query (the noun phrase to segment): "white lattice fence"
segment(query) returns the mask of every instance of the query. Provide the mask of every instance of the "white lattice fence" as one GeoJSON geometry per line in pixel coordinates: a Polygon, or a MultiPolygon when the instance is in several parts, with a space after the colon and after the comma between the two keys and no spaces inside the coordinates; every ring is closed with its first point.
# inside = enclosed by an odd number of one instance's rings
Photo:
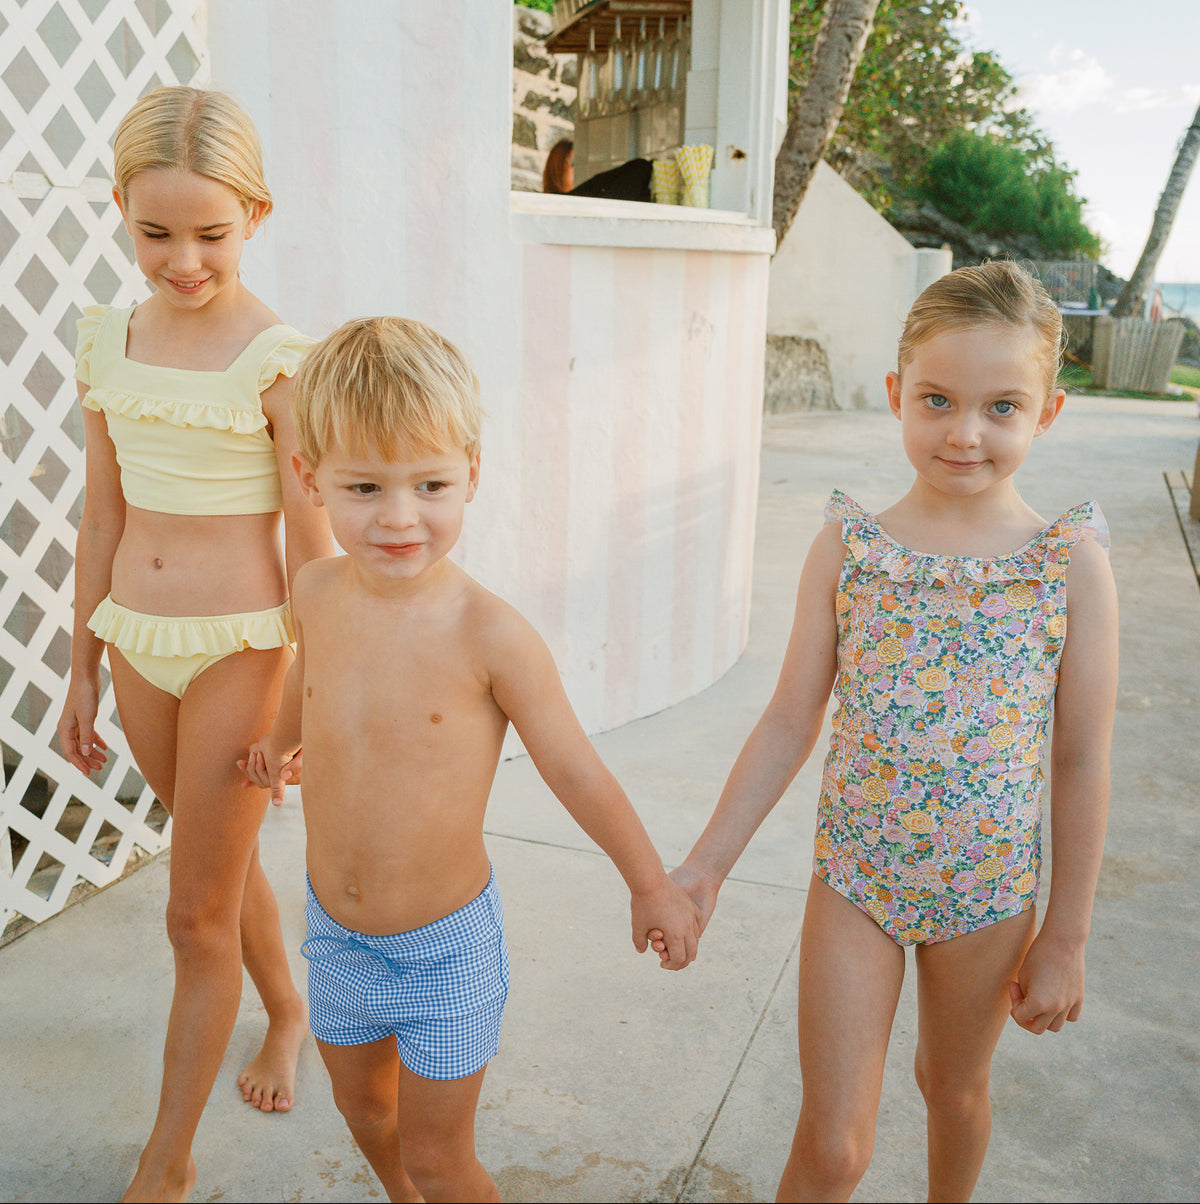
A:
{"type": "Polygon", "coordinates": [[[198,83],[207,78],[207,54],[198,20],[199,0],[0,0],[0,624],[0,749],[3,753],[3,792],[0,801],[0,944],[55,913],[80,894],[112,882],[140,855],[164,849],[170,836],[165,812],[137,772],[121,734],[106,670],[98,726],[111,748],[105,771],[89,780],[60,757],[54,732],[69,670],[74,548],[83,490],[82,424],[76,402],[73,358],[76,322],[83,305],[128,302],[146,294],[111,197],[111,139],[121,117],[139,96],[162,83],[198,83]]]}

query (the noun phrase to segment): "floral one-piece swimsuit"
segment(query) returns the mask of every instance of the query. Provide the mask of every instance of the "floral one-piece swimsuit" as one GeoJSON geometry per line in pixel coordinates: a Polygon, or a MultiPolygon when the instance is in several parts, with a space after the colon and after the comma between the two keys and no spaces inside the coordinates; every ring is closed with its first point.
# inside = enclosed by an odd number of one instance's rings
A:
{"type": "Polygon", "coordinates": [[[824,512],[828,522],[840,521],[847,550],[836,593],[838,649],[837,706],[821,788],[813,872],[868,914],[900,945],[940,942],[1020,913],[1036,902],[1040,866],[1041,758],[1066,631],[1066,575],[1073,546],[1087,536],[1108,550],[1108,527],[1095,502],[1077,505],[1012,553],[992,558],[945,556],[910,551],[887,536],[875,517],[836,490],[824,512]]]}

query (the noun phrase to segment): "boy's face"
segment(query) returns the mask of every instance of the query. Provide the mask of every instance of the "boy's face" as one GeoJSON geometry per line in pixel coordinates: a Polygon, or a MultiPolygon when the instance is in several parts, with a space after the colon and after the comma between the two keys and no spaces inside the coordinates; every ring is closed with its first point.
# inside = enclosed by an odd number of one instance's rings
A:
{"type": "Polygon", "coordinates": [[[314,470],[301,455],[292,458],[301,485],[312,504],[327,509],[332,533],[340,547],[369,575],[385,581],[412,581],[445,557],[459,539],[466,505],[473,497],[478,483],[479,453],[469,458],[465,450],[396,449],[397,460],[386,460],[378,450],[349,452],[335,446],[326,452],[314,470]]]}

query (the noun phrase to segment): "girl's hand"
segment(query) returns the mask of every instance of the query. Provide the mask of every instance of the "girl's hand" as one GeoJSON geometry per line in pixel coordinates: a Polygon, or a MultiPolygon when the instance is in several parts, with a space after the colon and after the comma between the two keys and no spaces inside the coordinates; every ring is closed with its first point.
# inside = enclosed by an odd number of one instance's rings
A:
{"type": "Polygon", "coordinates": [[[270,789],[271,793],[271,803],[277,807],[285,801],[285,787],[301,780],[301,750],[297,749],[293,754],[273,752],[267,741],[260,741],[251,746],[246,758],[237,760],[237,764],[247,778],[247,785],[270,789]]]}
{"type": "MultiPolygon", "coordinates": [[[[696,908],[699,921],[699,935],[703,934],[715,908],[720,884],[685,861],[669,873],[668,877],[688,894],[696,908]]],[[[663,958],[666,948],[663,931],[654,929],[647,933],[651,948],[663,958]]]]}
{"type": "Polygon", "coordinates": [[[700,917],[700,930],[702,934],[715,909],[721,882],[717,880],[685,861],[668,875],[675,883],[683,888],[697,907],[700,917]]]}
{"type": "Polygon", "coordinates": [[[67,700],[57,726],[58,738],[63,754],[70,763],[86,775],[103,767],[106,762],[107,743],[95,731],[95,721],[98,711],[98,690],[95,685],[80,686],[73,682],[69,688],[67,700]]]}
{"type": "Polygon", "coordinates": [[[1031,1033],[1040,1035],[1046,1031],[1059,1032],[1067,1022],[1077,1021],[1081,1014],[1084,995],[1084,960],[1082,947],[1075,948],[1058,944],[1039,935],[1028,950],[1015,980],[1008,983],[1011,1002],[1010,1014],[1017,1024],[1031,1033]]]}

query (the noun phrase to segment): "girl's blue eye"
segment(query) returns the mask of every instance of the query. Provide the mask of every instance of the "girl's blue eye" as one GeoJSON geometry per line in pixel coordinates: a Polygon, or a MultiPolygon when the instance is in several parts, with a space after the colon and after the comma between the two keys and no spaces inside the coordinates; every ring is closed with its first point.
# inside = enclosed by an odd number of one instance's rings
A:
{"type": "Polygon", "coordinates": [[[1006,415],[1015,411],[1016,407],[1011,401],[1000,401],[995,404],[994,408],[997,413],[1001,415],[1006,415]]]}
{"type": "Polygon", "coordinates": [[[931,408],[940,409],[948,407],[949,403],[947,398],[939,394],[927,395],[926,402],[931,408]]]}

